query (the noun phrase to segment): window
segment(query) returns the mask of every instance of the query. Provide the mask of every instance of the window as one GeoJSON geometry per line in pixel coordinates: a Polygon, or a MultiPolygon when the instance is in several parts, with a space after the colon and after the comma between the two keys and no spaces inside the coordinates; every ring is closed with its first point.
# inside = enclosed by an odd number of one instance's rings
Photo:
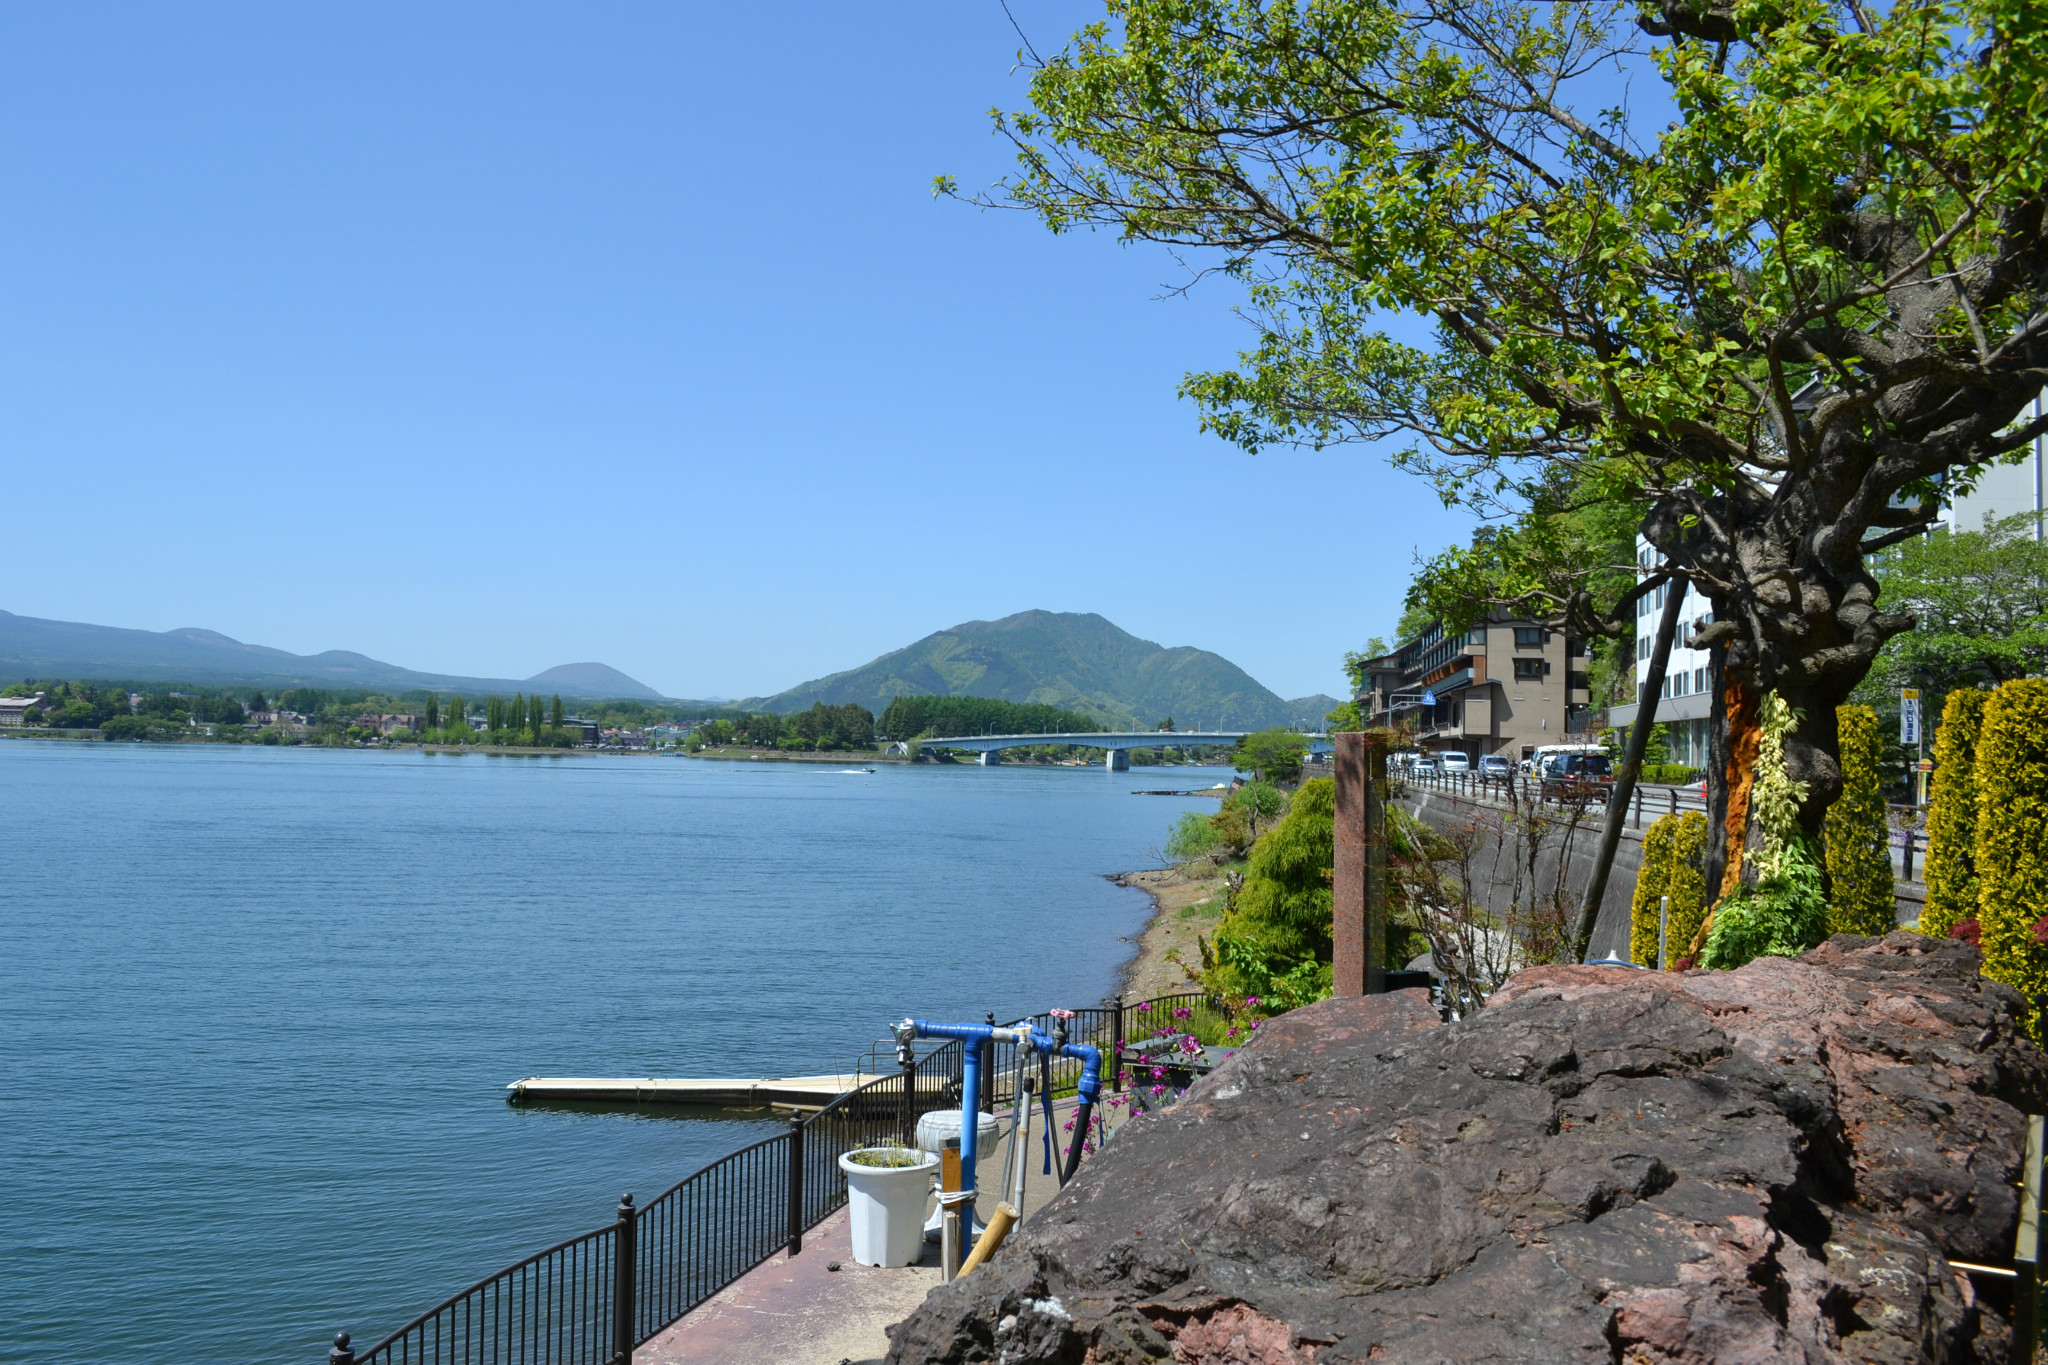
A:
{"type": "Polygon", "coordinates": [[[1467,646],[1484,646],[1486,642],[1486,636],[1484,627],[1475,627],[1468,632],[1466,640],[1467,646]]]}
{"type": "Polygon", "coordinates": [[[1707,690],[1706,676],[1707,670],[1703,667],[1693,670],[1693,690],[1694,694],[1703,693],[1707,690]]]}
{"type": "Polygon", "coordinates": [[[1514,665],[1514,677],[1516,681],[1541,680],[1545,669],[1545,661],[1538,659],[1524,659],[1518,658],[1513,661],[1514,665]]]}
{"type": "Polygon", "coordinates": [[[1516,648],[1541,648],[1543,631],[1540,627],[1516,626],[1514,630],[1514,640],[1516,648]]]}

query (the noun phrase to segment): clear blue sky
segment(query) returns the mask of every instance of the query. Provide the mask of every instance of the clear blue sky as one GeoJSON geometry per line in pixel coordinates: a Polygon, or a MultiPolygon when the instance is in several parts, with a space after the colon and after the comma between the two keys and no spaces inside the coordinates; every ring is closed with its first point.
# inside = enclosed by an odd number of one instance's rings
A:
{"type": "MultiPolygon", "coordinates": [[[[1252,339],[1221,288],[1161,301],[1172,260],[1100,235],[1054,239],[1029,219],[932,200],[934,174],[986,185],[1009,164],[986,111],[1024,103],[1013,32],[995,0],[882,6],[47,4],[0,8],[0,468],[7,585],[0,606],[17,613],[154,629],[198,625],[302,653],[344,647],[418,669],[516,678],[569,660],[607,661],[673,696],[764,694],[860,662],[950,624],[1032,608],[1100,612],[1139,637],[1218,650],[1286,697],[1341,688],[1341,653],[1391,629],[1414,558],[1460,536],[1467,523],[1368,451],[1241,453],[1203,434],[1174,390],[1184,370],[1219,365],[1252,339]]],[[[1012,6],[1040,48],[1055,46],[1095,10],[1026,0],[1012,6]]]]}

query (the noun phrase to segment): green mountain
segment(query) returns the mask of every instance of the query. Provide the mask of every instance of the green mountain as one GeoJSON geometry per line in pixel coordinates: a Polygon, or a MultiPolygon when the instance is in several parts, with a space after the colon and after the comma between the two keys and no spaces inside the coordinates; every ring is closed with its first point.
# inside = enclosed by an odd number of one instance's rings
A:
{"type": "Polygon", "coordinates": [[[1056,706],[1094,716],[1107,725],[1149,727],[1170,716],[1179,729],[1249,730],[1281,725],[1317,728],[1336,700],[1322,695],[1286,702],[1220,655],[1186,646],[1169,648],[1134,637],[1099,615],[1026,611],[995,621],[971,621],[934,634],[855,669],[838,673],[741,705],[779,712],[803,710],[815,703],[857,703],[880,715],[895,696],[910,694],[976,696],[1056,706]]]}
{"type": "Polygon", "coordinates": [[[476,678],[420,673],[349,651],[327,651],[310,657],[241,642],[209,629],[191,628],[157,632],[33,618],[0,610],[0,679],[67,679],[272,688],[299,686],[403,692],[421,689],[477,695],[535,690],[583,698],[661,700],[660,694],[615,669],[598,663],[567,664],[525,680],[476,678]]]}

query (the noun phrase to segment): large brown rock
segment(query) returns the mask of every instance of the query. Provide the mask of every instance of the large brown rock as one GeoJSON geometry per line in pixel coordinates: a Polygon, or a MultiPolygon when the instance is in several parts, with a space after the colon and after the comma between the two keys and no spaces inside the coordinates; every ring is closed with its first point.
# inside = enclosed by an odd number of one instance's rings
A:
{"type": "Polygon", "coordinates": [[[1418,992],[1324,1003],[1278,1019],[1171,1109],[1136,1120],[984,1268],[936,1291],[894,1335],[891,1365],[981,1361],[1280,1365],[1284,1362],[2004,1361],[2008,1332],[1997,1281],[1971,1282],[1950,1260],[2010,1264],[2025,1112],[2041,1112],[2048,1067],[2018,1027],[2019,997],[1980,976],[1973,948],[1902,932],[1881,940],[1841,936],[1797,960],[1765,960],[1736,971],[1663,975],[1589,966],[1525,971],[1476,1018],[1444,1027],[1418,992]]]}

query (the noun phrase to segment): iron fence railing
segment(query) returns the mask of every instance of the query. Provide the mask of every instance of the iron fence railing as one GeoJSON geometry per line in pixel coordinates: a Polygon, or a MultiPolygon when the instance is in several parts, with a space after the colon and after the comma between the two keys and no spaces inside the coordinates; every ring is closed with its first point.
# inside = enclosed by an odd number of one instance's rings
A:
{"type": "MultiPolygon", "coordinates": [[[[960,1106],[964,1045],[955,1041],[915,1055],[909,1064],[865,1082],[812,1113],[794,1112],[788,1132],[753,1143],[696,1171],[642,1207],[624,1195],[612,1224],[569,1238],[465,1289],[363,1351],[353,1351],[347,1332],[336,1337],[329,1365],[630,1365],[633,1350],[777,1252],[800,1253],[804,1233],[847,1202],[839,1156],[862,1147],[913,1142],[918,1119],[929,1111],[960,1106]]],[[[1215,1004],[1197,993],[1074,1011],[1065,1021],[1069,1040],[1101,1049],[1108,1080],[1118,1084],[1123,1039],[1153,1032],[1138,1021],[1183,1008],[1215,1012],[1215,1004]]],[[[998,1045],[985,1104],[1010,1100],[1015,1045],[998,1045]]],[[[1054,1068],[1055,1093],[1074,1090],[1083,1063],[1063,1057],[1054,1068]]],[[[1061,1021],[1046,1013],[1031,1020],[1048,1034],[1061,1021]]]]}

